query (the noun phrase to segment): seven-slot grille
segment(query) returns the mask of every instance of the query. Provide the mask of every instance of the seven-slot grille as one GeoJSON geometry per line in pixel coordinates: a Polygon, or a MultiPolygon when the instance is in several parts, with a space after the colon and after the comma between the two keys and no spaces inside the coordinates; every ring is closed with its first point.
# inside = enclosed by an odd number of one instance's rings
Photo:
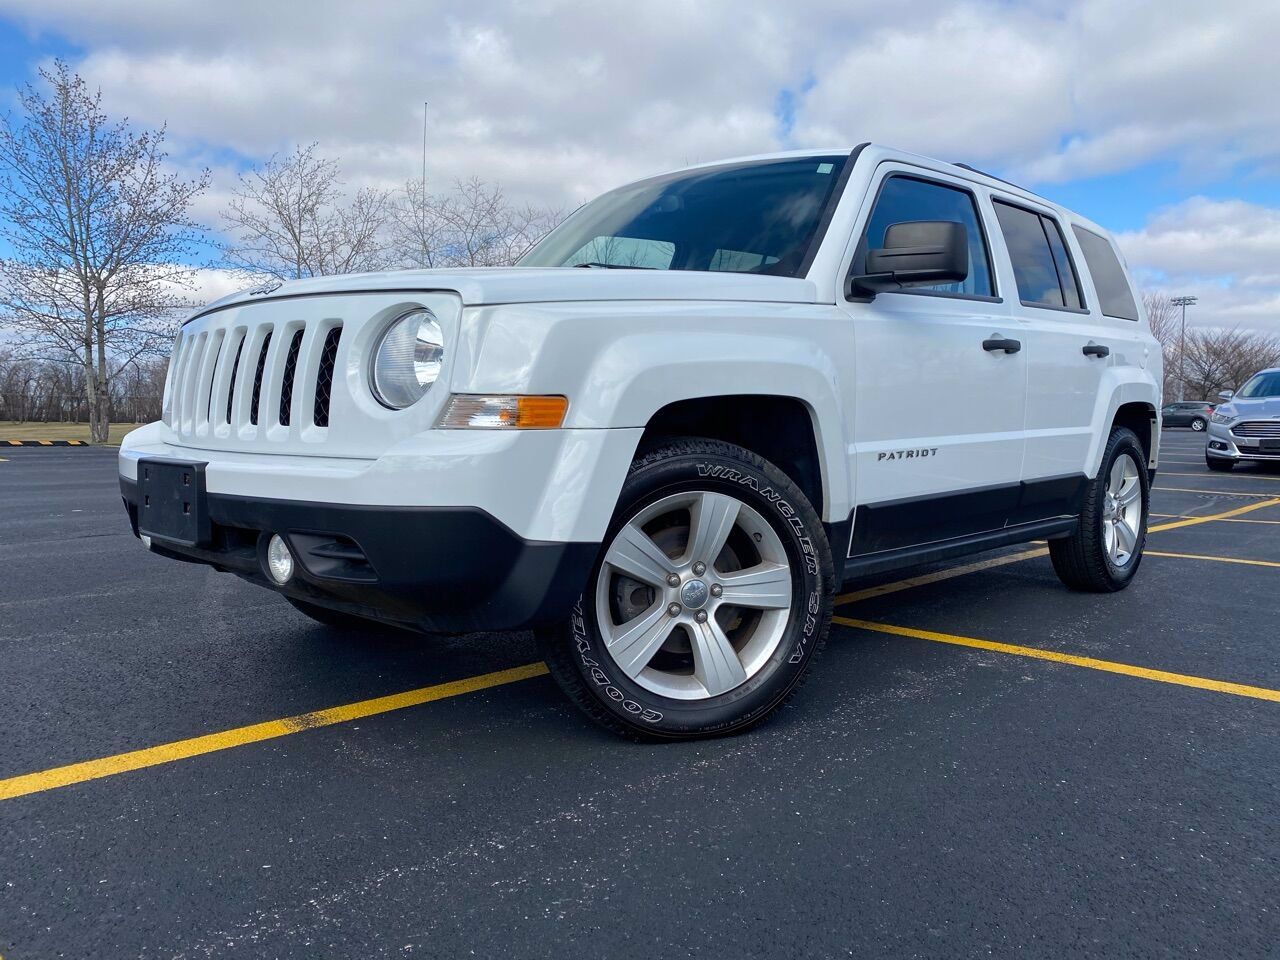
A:
{"type": "Polygon", "coordinates": [[[1261,420],[1243,421],[1231,427],[1231,433],[1238,437],[1257,438],[1280,438],[1280,418],[1270,420],[1261,420]]]}
{"type": "Polygon", "coordinates": [[[275,428],[327,427],[337,353],[343,327],[339,321],[325,321],[309,325],[299,321],[279,323],[241,324],[201,331],[181,331],[174,346],[165,394],[163,417],[165,423],[183,438],[209,435],[234,436],[245,428],[266,429],[268,438],[275,435],[275,428]],[[300,411],[311,413],[309,424],[300,411]]]}

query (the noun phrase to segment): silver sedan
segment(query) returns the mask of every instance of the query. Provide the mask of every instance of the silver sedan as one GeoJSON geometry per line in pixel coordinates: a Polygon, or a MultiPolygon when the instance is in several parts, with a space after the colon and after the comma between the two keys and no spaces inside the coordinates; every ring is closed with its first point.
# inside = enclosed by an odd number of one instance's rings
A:
{"type": "Polygon", "coordinates": [[[1236,394],[1226,390],[1220,395],[1224,400],[1210,417],[1205,454],[1208,468],[1228,472],[1238,462],[1280,462],[1280,367],[1257,372],[1236,394]]]}

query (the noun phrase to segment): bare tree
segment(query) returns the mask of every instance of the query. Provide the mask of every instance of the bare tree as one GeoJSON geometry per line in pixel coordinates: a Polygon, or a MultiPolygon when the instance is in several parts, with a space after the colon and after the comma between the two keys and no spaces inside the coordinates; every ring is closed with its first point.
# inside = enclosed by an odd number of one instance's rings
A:
{"type": "Polygon", "coordinates": [[[1166,345],[1176,342],[1179,332],[1177,308],[1174,307],[1168,294],[1162,291],[1149,290],[1143,292],[1143,302],[1152,333],[1161,343],[1166,345]]]}
{"type": "Polygon", "coordinates": [[[1188,329],[1185,364],[1188,398],[1199,399],[1216,402],[1218,392],[1227,389],[1236,390],[1258,370],[1280,364],[1280,337],[1256,331],[1237,328],[1226,330],[1210,328],[1188,329]]]}
{"type": "Polygon", "coordinates": [[[13,329],[26,355],[81,367],[92,441],[106,442],[112,374],[119,366],[156,351],[167,340],[175,311],[187,305],[181,291],[191,286],[195,271],[181,263],[192,254],[197,227],[188,217],[189,203],[208,186],[207,171],[189,182],[166,170],[164,130],[136,133],[123,121],[110,121],[103,110],[100,91],[90,92],[83,80],[59,60],[39,73],[47,91],[26,84],[18,93],[19,117],[6,116],[0,125],[0,231],[12,250],[0,263],[0,313],[13,329]]]}
{"type": "Polygon", "coordinates": [[[1152,333],[1161,345],[1163,357],[1163,375],[1162,394],[1166,399],[1177,396],[1178,357],[1180,349],[1180,336],[1179,314],[1168,294],[1162,291],[1150,290],[1143,292],[1142,299],[1152,333]]]}
{"type": "Polygon", "coordinates": [[[274,156],[261,168],[243,177],[224,216],[226,229],[235,239],[224,251],[224,258],[232,267],[286,279],[383,269],[387,264],[386,229],[391,212],[391,191],[365,187],[349,197],[343,193],[338,162],[320,155],[314,143],[285,156],[274,156]]]}
{"type": "Polygon", "coordinates": [[[531,246],[562,219],[561,210],[528,204],[516,206],[507,201],[501,187],[475,178],[455,182],[449,194],[434,194],[424,192],[420,181],[409,181],[394,208],[394,242],[403,265],[419,267],[466,267],[511,265],[531,246]]]}
{"type": "Polygon", "coordinates": [[[399,265],[427,269],[445,265],[448,229],[442,212],[449,198],[430,194],[421,180],[408,180],[403,191],[391,206],[392,232],[392,245],[397,250],[399,265]]]}

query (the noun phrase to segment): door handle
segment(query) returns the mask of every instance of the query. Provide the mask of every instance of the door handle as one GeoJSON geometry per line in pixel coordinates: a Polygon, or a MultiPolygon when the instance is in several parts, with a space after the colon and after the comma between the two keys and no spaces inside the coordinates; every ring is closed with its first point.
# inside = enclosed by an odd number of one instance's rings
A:
{"type": "Polygon", "coordinates": [[[1021,342],[1015,339],[1005,338],[994,336],[983,341],[982,344],[984,350],[990,352],[1002,351],[1007,354],[1011,354],[1019,352],[1021,348],[1021,342]]]}
{"type": "Polygon", "coordinates": [[[1085,356],[1092,357],[1103,358],[1109,356],[1110,350],[1108,346],[1094,343],[1091,342],[1083,347],[1082,351],[1085,356]]]}

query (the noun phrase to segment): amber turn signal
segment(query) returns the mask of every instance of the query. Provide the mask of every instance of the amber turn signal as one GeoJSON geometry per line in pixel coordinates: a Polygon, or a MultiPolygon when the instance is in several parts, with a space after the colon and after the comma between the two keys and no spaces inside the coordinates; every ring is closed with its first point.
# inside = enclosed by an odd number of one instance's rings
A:
{"type": "Polygon", "coordinates": [[[516,396],[512,395],[492,396],[457,394],[450,397],[437,426],[444,429],[548,429],[561,427],[567,410],[568,400],[563,396],[516,396]]]}

